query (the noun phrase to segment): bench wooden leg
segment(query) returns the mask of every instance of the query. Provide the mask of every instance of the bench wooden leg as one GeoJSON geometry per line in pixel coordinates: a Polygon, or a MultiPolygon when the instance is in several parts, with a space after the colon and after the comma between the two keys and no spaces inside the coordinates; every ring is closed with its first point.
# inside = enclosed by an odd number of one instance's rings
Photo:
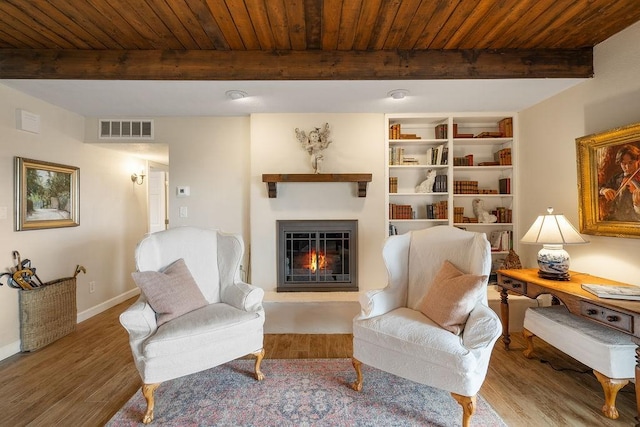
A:
{"type": "Polygon", "coordinates": [[[523,351],[524,356],[529,359],[532,358],[533,350],[534,350],[533,343],[533,338],[535,335],[527,329],[523,329],[522,333],[525,340],[527,344],[527,348],[523,351]]]}
{"type": "Polygon", "coordinates": [[[613,419],[617,419],[619,416],[615,403],[618,391],[626,385],[630,381],[626,379],[612,379],[593,369],[593,373],[601,384],[604,392],[605,399],[605,403],[602,408],[603,414],[608,418],[613,419]]]}

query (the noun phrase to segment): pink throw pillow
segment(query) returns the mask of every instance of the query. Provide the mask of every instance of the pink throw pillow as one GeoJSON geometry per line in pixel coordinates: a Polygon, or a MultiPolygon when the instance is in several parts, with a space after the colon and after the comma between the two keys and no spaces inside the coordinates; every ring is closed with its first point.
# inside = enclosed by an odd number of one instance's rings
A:
{"type": "Polygon", "coordinates": [[[418,304],[417,308],[426,316],[443,328],[457,335],[461,333],[469,315],[476,303],[480,291],[487,277],[486,275],[465,274],[458,269],[450,261],[445,261],[433,280],[427,292],[418,304]]]}
{"type": "Polygon", "coordinates": [[[151,307],[155,311],[158,326],[196,309],[203,307],[208,304],[191,274],[183,259],[179,259],[160,272],[153,271],[137,272],[132,273],[132,277],[147,299],[151,307]]]}

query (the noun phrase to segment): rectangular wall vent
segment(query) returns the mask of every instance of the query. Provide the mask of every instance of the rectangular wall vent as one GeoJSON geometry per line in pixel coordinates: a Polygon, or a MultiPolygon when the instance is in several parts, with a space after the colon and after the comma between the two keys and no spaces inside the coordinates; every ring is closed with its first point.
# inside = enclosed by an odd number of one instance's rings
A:
{"type": "Polygon", "coordinates": [[[154,128],[152,119],[134,119],[112,120],[99,119],[99,139],[137,139],[154,140],[154,128]]]}

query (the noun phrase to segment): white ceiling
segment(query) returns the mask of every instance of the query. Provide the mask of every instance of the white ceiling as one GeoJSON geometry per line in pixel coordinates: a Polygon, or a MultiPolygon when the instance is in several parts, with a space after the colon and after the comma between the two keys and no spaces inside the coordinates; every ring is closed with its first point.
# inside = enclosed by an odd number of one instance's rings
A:
{"type": "MultiPolygon", "coordinates": [[[[437,112],[475,112],[490,111],[519,112],[579,83],[586,79],[437,80],[327,81],[128,81],[106,80],[54,80],[4,79],[1,83],[20,91],[84,116],[97,118],[132,117],[151,118],[165,116],[240,116],[255,113],[396,113],[437,112]],[[225,92],[232,89],[241,90],[249,95],[244,99],[233,101],[226,98],[225,92]],[[404,100],[393,100],[386,95],[393,89],[407,89],[409,94],[404,100]]],[[[156,161],[158,153],[152,153],[160,147],[123,144],[110,147],[156,161]]]]}

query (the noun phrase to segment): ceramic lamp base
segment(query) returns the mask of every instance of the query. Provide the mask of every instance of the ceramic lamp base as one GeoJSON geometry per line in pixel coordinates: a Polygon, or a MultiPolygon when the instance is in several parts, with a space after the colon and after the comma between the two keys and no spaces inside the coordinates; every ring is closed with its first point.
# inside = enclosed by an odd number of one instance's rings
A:
{"type": "Polygon", "coordinates": [[[553,280],[568,280],[570,259],[569,254],[563,249],[562,245],[550,244],[544,244],[542,249],[538,253],[539,276],[545,278],[553,280]]]}

